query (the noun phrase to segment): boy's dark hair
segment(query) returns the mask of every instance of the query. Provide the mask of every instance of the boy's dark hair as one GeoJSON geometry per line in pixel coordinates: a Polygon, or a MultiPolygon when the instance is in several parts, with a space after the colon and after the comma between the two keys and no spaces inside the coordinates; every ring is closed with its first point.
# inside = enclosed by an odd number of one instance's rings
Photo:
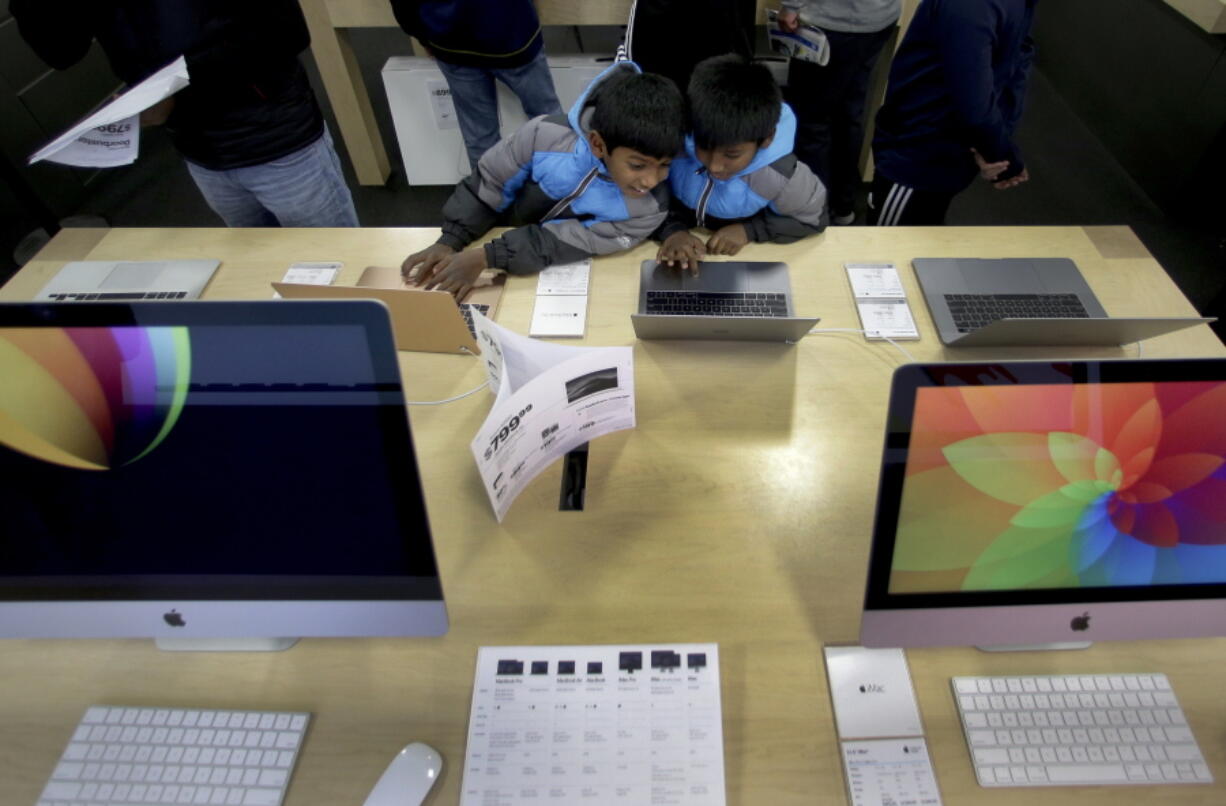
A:
{"type": "Polygon", "coordinates": [[[623,67],[605,79],[595,90],[591,101],[592,113],[588,123],[590,129],[599,133],[609,151],[624,146],[656,159],[671,158],[683,149],[686,124],[685,101],[680,91],[672,80],[660,75],[637,72],[623,67]]]}
{"type": "Polygon", "coordinates": [[[736,54],[726,54],[702,60],[694,69],[688,87],[688,98],[695,142],[698,147],[708,149],[752,141],[759,144],[774,133],[780,114],[783,96],[771,72],[766,66],[748,61],[736,54]]]}

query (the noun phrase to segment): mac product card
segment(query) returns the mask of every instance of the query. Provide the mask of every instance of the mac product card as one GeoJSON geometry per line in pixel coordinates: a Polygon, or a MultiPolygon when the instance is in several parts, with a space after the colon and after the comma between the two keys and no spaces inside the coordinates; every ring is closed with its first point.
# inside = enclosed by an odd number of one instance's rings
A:
{"type": "Polygon", "coordinates": [[[840,739],[855,739],[918,736],[924,734],[905,656],[901,649],[871,649],[858,646],[839,646],[824,648],[828,681],[840,739]]]}

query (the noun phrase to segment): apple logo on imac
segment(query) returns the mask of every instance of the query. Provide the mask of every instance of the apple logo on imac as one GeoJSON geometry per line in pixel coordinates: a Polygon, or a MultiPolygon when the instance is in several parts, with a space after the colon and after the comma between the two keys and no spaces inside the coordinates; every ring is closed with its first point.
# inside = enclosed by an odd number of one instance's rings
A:
{"type": "Polygon", "coordinates": [[[186,623],[182,615],[176,610],[172,609],[171,611],[163,614],[162,618],[170,627],[184,627],[186,623]]]}
{"type": "Polygon", "coordinates": [[[1081,615],[1073,618],[1070,623],[1070,626],[1073,631],[1085,631],[1089,629],[1090,616],[1087,610],[1081,615]]]}

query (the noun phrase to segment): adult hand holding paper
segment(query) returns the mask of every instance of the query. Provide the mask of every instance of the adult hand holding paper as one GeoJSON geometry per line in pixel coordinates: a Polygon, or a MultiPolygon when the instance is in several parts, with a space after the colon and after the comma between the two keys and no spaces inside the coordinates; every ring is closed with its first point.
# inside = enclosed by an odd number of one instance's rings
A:
{"type": "Polygon", "coordinates": [[[170,97],[190,83],[185,59],[180,57],[84,119],[30,157],[29,164],[44,160],[81,167],[113,167],[130,164],[136,160],[139,144],[139,121],[141,113],[170,97]]]}

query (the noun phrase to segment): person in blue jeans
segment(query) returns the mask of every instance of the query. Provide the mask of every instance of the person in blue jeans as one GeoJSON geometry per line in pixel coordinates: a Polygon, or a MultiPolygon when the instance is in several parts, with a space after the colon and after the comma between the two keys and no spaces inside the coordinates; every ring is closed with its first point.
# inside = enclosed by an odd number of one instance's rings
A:
{"type": "Polygon", "coordinates": [[[448,84],[471,169],[475,170],[480,157],[501,139],[495,81],[500,81],[515,93],[529,119],[562,113],[544,52],[541,26],[532,0],[391,0],[391,7],[401,28],[428,48],[448,84]]]}
{"type": "Polygon", "coordinates": [[[206,201],[228,226],[343,227],[358,225],[357,214],[334,147],[299,56],[311,40],[297,0],[261,0],[242,4],[215,0],[134,0],[81,3],[71,0],[9,0],[19,32],[39,57],[56,69],[64,69],[82,60],[96,38],[118,78],[133,85],[182,55],[185,59],[191,84],[142,115],[142,123],[163,123],[206,201]]]}

